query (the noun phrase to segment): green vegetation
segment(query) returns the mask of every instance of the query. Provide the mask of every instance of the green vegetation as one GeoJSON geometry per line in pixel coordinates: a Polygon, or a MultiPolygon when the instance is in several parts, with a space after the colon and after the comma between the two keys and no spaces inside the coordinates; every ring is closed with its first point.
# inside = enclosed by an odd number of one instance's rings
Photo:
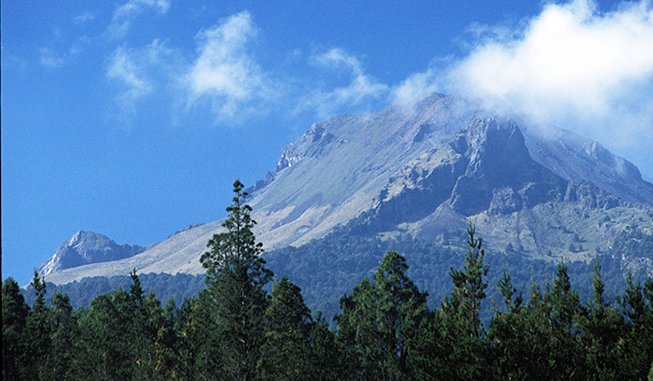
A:
{"type": "MultiPolygon", "coordinates": [[[[471,225],[467,231],[467,248],[462,267],[449,269],[453,287],[438,306],[429,309],[426,295],[411,278],[407,259],[394,250],[384,255],[372,277],[359,280],[341,300],[333,325],[318,311],[313,317],[299,286],[285,277],[268,288],[274,276],[261,256],[262,248],[252,233],[251,208],[244,203],[246,195],[240,182],[234,184],[235,196],[224,225],[225,231],[214,236],[201,260],[207,271],[204,289],[197,295],[186,299],[178,306],[173,299],[164,307],[152,292],[146,296],[140,278],[134,271],[125,287],[96,297],[88,307],[73,309],[67,296],[57,292],[48,304],[46,283],[35,273],[32,283],[34,298],[29,308],[14,279],[5,279],[2,289],[3,331],[3,380],[435,380],[645,380],[653,375],[653,278],[641,283],[628,276],[624,293],[613,299],[607,294],[598,259],[591,272],[592,298],[585,304],[572,284],[568,265],[559,263],[554,277],[543,286],[533,278],[528,298],[523,297],[508,270],[494,278],[481,241],[471,225]],[[498,296],[493,307],[485,302],[494,291],[498,296]],[[483,325],[485,309],[492,316],[483,325]]],[[[355,251],[350,261],[366,261],[355,251]]]]}

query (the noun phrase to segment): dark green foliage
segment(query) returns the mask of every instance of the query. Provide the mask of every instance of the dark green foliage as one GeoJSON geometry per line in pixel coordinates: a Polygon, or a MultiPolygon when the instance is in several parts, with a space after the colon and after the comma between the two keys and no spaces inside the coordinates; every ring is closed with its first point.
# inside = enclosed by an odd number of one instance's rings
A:
{"type": "Polygon", "coordinates": [[[356,287],[350,296],[344,297],[341,301],[341,314],[337,318],[339,330],[339,339],[351,360],[353,366],[352,373],[354,379],[367,380],[405,380],[413,378],[408,362],[408,347],[410,339],[415,337],[417,329],[427,314],[426,301],[426,294],[419,291],[407,274],[408,266],[405,259],[397,253],[391,251],[382,259],[373,281],[365,279],[356,287]]]}
{"type": "Polygon", "coordinates": [[[46,286],[44,282],[40,277],[37,271],[35,270],[31,286],[35,291],[36,298],[27,319],[23,337],[27,352],[27,361],[31,364],[25,376],[29,379],[44,379],[48,371],[47,366],[47,359],[51,349],[51,338],[50,311],[46,304],[46,286]]]}
{"type": "MultiPolygon", "coordinates": [[[[73,310],[68,296],[57,291],[48,306],[45,282],[35,273],[30,295],[33,307],[29,309],[16,282],[8,278],[3,285],[3,380],[470,380],[644,380],[653,378],[653,278],[638,282],[628,275],[623,294],[613,299],[614,285],[603,281],[606,270],[612,279],[619,263],[608,256],[598,257],[591,268],[561,263],[544,287],[540,286],[550,266],[513,256],[486,255],[471,225],[468,229],[467,250],[463,255],[407,238],[383,241],[370,238],[334,237],[307,245],[300,268],[273,254],[271,263],[299,272],[301,281],[313,285],[332,279],[338,287],[354,287],[340,302],[341,309],[332,328],[320,311],[313,322],[300,287],[285,277],[273,286],[269,296],[266,287],[273,275],[261,257],[262,249],[251,231],[254,225],[240,182],[236,181],[234,202],[228,209],[224,232],[214,235],[202,260],[208,274],[204,291],[183,301],[179,309],[173,299],[164,308],[142,279],[174,283],[174,277],[137,276],[135,269],[118,290],[95,297],[88,308],[73,310]],[[406,247],[417,264],[410,272],[406,258],[391,249],[383,258],[380,251],[394,245],[406,247]],[[450,269],[450,286],[442,285],[439,275],[425,279],[435,266],[450,269]],[[427,294],[419,288],[435,289],[443,303],[437,308],[427,308],[427,294]],[[572,280],[584,276],[592,291],[581,298],[572,280]],[[373,279],[345,279],[363,268],[376,268],[373,279]],[[329,257],[324,249],[351,250],[351,258],[329,257]],[[529,286],[523,286],[526,271],[533,273],[529,286]],[[528,302],[522,299],[520,290],[531,294],[528,302]],[[421,278],[421,285],[411,280],[411,273],[421,278]],[[502,259],[518,258],[506,266],[502,259]],[[503,272],[490,273],[488,265],[503,272]],[[488,294],[495,307],[487,306],[488,294]],[[302,266],[314,265],[311,273],[302,266]],[[324,268],[328,274],[314,276],[324,268]]],[[[312,296],[317,297],[328,288],[315,287],[312,296]]]]}
{"type": "Polygon", "coordinates": [[[450,274],[454,286],[449,303],[456,306],[456,319],[459,324],[458,330],[462,335],[475,338],[480,338],[483,333],[480,316],[481,308],[481,302],[486,296],[485,291],[488,285],[485,279],[489,270],[488,266],[483,264],[485,253],[482,247],[482,239],[475,239],[475,228],[471,225],[467,227],[468,239],[468,249],[463,270],[459,270],[451,269],[450,274]]]}
{"type": "Polygon", "coordinates": [[[626,332],[626,327],[623,317],[616,308],[606,301],[603,295],[604,288],[598,261],[595,261],[595,272],[593,277],[594,293],[594,300],[588,306],[586,319],[584,325],[587,332],[583,339],[583,345],[586,355],[587,380],[616,380],[625,379],[626,375],[622,373],[623,368],[622,363],[624,356],[624,343],[621,339],[626,332]]]}
{"type": "Polygon", "coordinates": [[[264,380],[295,381],[306,380],[312,380],[310,358],[309,335],[311,331],[312,322],[310,311],[305,305],[299,288],[285,277],[279,282],[273,285],[270,302],[265,312],[265,318],[264,322],[265,334],[261,348],[261,357],[259,365],[259,379],[264,380]]]}
{"type": "Polygon", "coordinates": [[[476,380],[481,378],[488,370],[486,347],[483,340],[485,332],[481,323],[481,303],[485,296],[485,290],[487,286],[486,276],[489,269],[483,262],[485,253],[482,247],[482,240],[475,238],[475,229],[471,225],[467,227],[468,241],[468,247],[463,268],[459,270],[451,269],[450,274],[454,287],[450,295],[431,319],[430,324],[422,325],[420,334],[426,335],[430,343],[421,338],[415,344],[414,356],[415,365],[418,369],[417,373],[424,379],[445,379],[476,380]],[[432,329],[436,332],[427,332],[432,329]],[[434,369],[433,373],[428,371],[434,369]]]}
{"type": "MultiPolygon", "coordinates": [[[[165,273],[138,274],[143,290],[146,295],[152,292],[163,301],[173,299],[177,305],[183,304],[184,300],[198,295],[205,287],[205,274],[195,275],[180,273],[174,275],[165,273]]],[[[71,304],[74,309],[85,308],[89,307],[94,298],[102,294],[111,293],[120,288],[128,290],[132,281],[129,275],[122,276],[102,277],[87,278],[62,285],[56,285],[52,283],[45,283],[49,292],[46,295],[46,304],[51,302],[51,298],[58,292],[69,296],[71,304]]],[[[21,290],[26,301],[30,306],[35,300],[35,292],[31,287],[26,290],[21,290]]]]}
{"type": "Polygon", "coordinates": [[[329,329],[329,324],[319,310],[311,330],[309,338],[311,379],[317,381],[337,381],[342,380],[347,370],[344,354],[339,342],[336,339],[335,333],[329,329]]]}
{"type": "MultiPolygon", "coordinates": [[[[45,288],[38,276],[33,281],[37,295],[32,311],[26,306],[16,283],[9,278],[3,285],[3,380],[78,380],[95,379],[118,380],[216,380],[237,378],[295,380],[439,380],[443,379],[644,380],[650,377],[653,354],[653,280],[638,282],[628,277],[626,290],[617,304],[607,297],[600,267],[596,260],[591,281],[595,291],[586,306],[579,299],[565,264],[560,264],[550,283],[543,289],[534,281],[527,304],[523,301],[509,274],[505,270],[496,287],[503,300],[502,305],[495,307],[487,332],[478,319],[485,287],[483,258],[476,239],[471,237],[464,268],[450,272],[455,283],[452,293],[439,308],[429,311],[425,305],[426,294],[420,291],[407,275],[408,267],[404,258],[395,252],[388,253],[378,267],[373,280],[363,279],[343,301],[335,332],[320,313],[313,323],[299,288],[285,278],[274,285],[269,303],[264,288],[248,288],[259,292],[260,299],[239,299],[216,296],[217,282],[196,297],[186,300],[178,310],[172,301],[164,309],[152,293],[146,297],[139,278],[133,272],[129,292],[119,290],[96,298],[88,309],[73,311],[65,295],[57,293],[48,307],[45,288]],[[226,370],[235,362],[224,361],[226,357],[249,349],[251,356],[244,359],[250,368],[239,374],[226,370]],[[260,351],[252,347],[238,347],[237,339],[245,344],[252,334],[259,333],[260,351]],[[247,300],[244,311],[229,316],[232,300],[247,300]],[[250,318],[248,327],[225,319],[250,318]],[[40,339],[47,351],[30,351],[40,339]],[[252,311],[259,311],[260,319],[251,318],[252,311]]],[[[242,271],[240,280],[236,278],[221,286],[231,294],[246,288],[247,273],[242,271]]]]}
{"type": "Polygon", "coordinates": [[[80,330],[79,346],[77,352],[75,369],[79,378],[85,376],[91,379],[130,379],[134,372],[134,349],[132,345],[132,338],[130,334],[133,329],[131,324],[134,319],[130,316],[131,310],[129,293],[119,290],[114,293],[102,295],[94,300],[90,308],[82,313],[79,324],[80,330]]]}
{"type": "Polygon", "coordinates": [[[566,266],[563,261],[559,266],[551,288],[545,293],[544,300],[551,308],[550,318],[552,323],[552,327],[549,338],[555,351],[550,355],[556,370],[555,379],[566,380],[585,380],[584,367],[580,362],[582,358],[581,331],[579,320],[584,312],[579,300],[578,294],[572,289],[566,266]]]}
{"type": "Polygon", "coordinates": [[[215,317],[212,311],[212,307],[209,301],[208,291],[203,291],[196,297],[185,301],[179,311],[175,324],[177,356],[175,367],[175,373],[178,380],[207,380],[216,379],[220,372],[221,363],[220,352],[220,339],[215,333],[215,317]]]}
{"type": "MultiPolygon", "coordinates": [[[[344,233],[331,235],[298,248],[286,248],[262,254],[273,273],[285,275],[302,289],[306,304],[314,311],[322,310],[329,319],[338,312],[340,296],[351,291],[362,278],[362,274],[372,274],[387,251],[396,251],[402,253],[411,265],[408,274],[418,287],[429,294],[428,304],[432,308],[438,307],[453,288],[447,269],[460,267],[464,261],[464,251],[453,249],[403,235],[389,240],[383,240],[373,237],[354,237],[344,233]]],[[[487,325],[493,314],[492,302],[499,303],[504,299],[498,288],[493,287],[502,277],[503,270],[509,270],[514,287],[527,295],[530,291],[532,275],[538,284],[544,284],[556,270],[555,263],[530,258],[517,253],[509,255],[487,251],[484,260],[492,269],[487,276],[488,287],[487,296],[481,310],[481,320],[487,325]]],[[[198,295],[205,286],[205,275],[163,274],[138,274],[146,294],[152,291],[163,301],[171,299],[180,307],[186,299],[198,295]]],[[[89,307],[92,299],[103,293],[113,292],[119,288],[128,289],[131,281],[129,275],[106,278],[89,278],[63,285],[47,284],[46,303],[57,292],[68,294],[74,308],[89,307]]],[[[604,295],[607,300],[615,302],[615,295],[624,291],[626,287],[625,279],[621,273],[623,265],[619,256],[602,255],[597,258],[601,266],[605,287],[604,295]]],[[[586,302],[592,297],[592,282],[593,265],[582,262],[571,262],[566,265],[573,287],[577,290],[581,301],[586,302]]],[[[23,292],[26,301],[30,306],[34,301],[33,289],[23,292]]]]}
{"type": "Polygon", "coordinates": [[[77,324],[68,296],[56,293],[54,297],[50,308],[51,340],[51,345],[50,352],[46,359],[45,368],[47,371],[43,374],[41,379],[56,381],[73,379],[72,374],[73,348],[77,336],[77,324]]]}
{"type": "Polygon", "coordinates": [[[2,288],[2,377],[3,381],[16,380],[24,379],[22,372],[27,366],[25,342],[23,338],[29,308],[25,302],[23,296],[20,292],[17,282],[12,278],[7,278],[4,282],[2,288]]]}
{"type": "Polygon", "coordinates": [[[623,361],[624,372],[629,379],[645,379],[645,368],[653,362],[653,279],[648,278],[643,286],[640,282],[634,282],[629,274],[627,280],[628,286],[621,300],[621,309],[625,316],[628,330],[625,339],[625,356],[627,360],[623,361]]]}
{"type": "Polygon", "coordinates": [[[264,337],[263,319],[268,302],[268,297],[264,287],[272,277],[272,272],[265,267],[265,261],[259,256],[263,252],[262,244],[256,242],[252,229],[256,223],[250,216],[251,207],[243,203],[248,194],[243,191],[244,185],[237,179],[234,184],[234,196],[232,205],[227,208],[228,215],[223,225],[225,232],[215,234],[208,244],[209,251],[201,256],[202,265],[207,269],[207,299],[213,319],[206,323],[214,323],[212,334],[218,337],[218,352],[221,363],[221,369],[211,369],[212,373],[224,372],[227,379],[242,380],[253,380],[256,375],[256,368],[260,358],[260,350],[264,337]]]}
{"type": "Polygon", "coordinates": [[[202,255],[201,260],[209,278],[218,277],[222,274],[236,271],[240,267],[244,268],[253,281],[260,284],[265,284],[271,277],[271,272],[264,267],[265,261],[259,256],[263,253],[262,243],[257,242],[252,231],[256,223],[250,216],[252,208],[244,203],[248,193],[243,191],[244,185],[237,179],[233,186],[234,195],[232,204],[227,209],[228,215],[222,226],[226,231],[221,233],[215,234],[208,244],[209,251],[202,255]]]}
{"type": "MultiPolygon", "coordinates": [[[[361,281],[364,275],[373,273],[387,251],[396,251],[402,254],[410,265],[408,275],[420,289],[429,293],[428,303],[431,308],[437,308],[453,289],[448,269],[453,268],[462,268],[466,250],[440,246],[435,243],[413,238],[404,234],[387,240],[372,236],[356,236],[344,230],[310,242],[298,248],[289,247],[264,253],[270,269],[276,274],[284,274],[302,288],[305,301],[312,310],[322,310],[329,318],[338,313],[340,296],[349,292],[361,281]]],[[[510,272],[512,284],[525,295],[530,294],[531,280],[533,276],[536,284],[545,284],[556,271],[556,263],[535,259],[517,252],[510,254],[499,252],[487,251],[483,262],[490,267],[486,280],[489,286],[485,291],[487,295],[481,307],[481,319],[486,325],[493,316],[492,302],[501,303],[503,297],[496,285],[505,270],[510,272]]],[[[624,291],[626,287],[620,256],[602,255],[598,257],[604,277],[606,299],[613,301],[616,294],[624,291]]],[[[583,262],[572,262],[566,265],[573,286],[582,301],[588,301],[592,296],[591,278],[593,271],[593,264],[583,262]]],[[[461,245],[466,241],[460,238],[461,245]]]]}

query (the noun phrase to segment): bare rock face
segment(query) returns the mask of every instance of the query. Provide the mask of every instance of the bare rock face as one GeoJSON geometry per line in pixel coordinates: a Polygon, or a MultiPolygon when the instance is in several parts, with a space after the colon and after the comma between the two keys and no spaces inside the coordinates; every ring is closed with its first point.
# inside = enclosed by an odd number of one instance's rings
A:
{"type": "Polygon", "coordinates": [[[144,251],[145,247],[126,245],[120,245],[104,235],[97,233],[86,231],[78,231],[65,241],[47,262],[38,270],[41,275],[46,276],[61,270],[94,263],[113,261],[133,256],[144,251]]]}
{"type": "Polygon", "coordinates": [[[452,192],[451,204],[455,211],[468,216],[490,209],[491,213],[515,211],[519,209],[562,198],[566,181],[532,159],[525,144],[524,138],[520,130],[512,120],[502,121],[491,118],[473,121],[470,128],[458,137],[456,144],[468,160],[465,173],[459,177],[452,192]]]}
{"type": "MultiPolygon", "coordinates": [[[[544,128],[475,108],[460,98],[434,94],[410,108],[391,107],[371,114],[338,117],[314,124],[302,135],[284,149],[275,169],[249,189],[251,205],[258,225],[255,232],[268,250],[290,246],[298,247],[327,235],[338,227],[346,227],[351,234],[408,234],[429,240],[450,236],[452,231],[460,231],[468,220],[472,220],[487,239],[488,248],[502,250],[508,246],[520,248],[530,256],[586,260],[597,252],[606,252],[628,225],[648,238],[653,232],[648,227],[653,226],[653,184],[644,181],[636,167],[624,159],[612,154],[600,144],[554,127],[544,128]],[[611,221],[594,227],[608,215],[611,221]],[[627,223],[635,218],[637,224],[627,223]]],[[[148,272],[203,273],[198,258],[205,249],[207,240],[219,229],[220,221],[214,221],[178,233],[140,253],[143,248],[117,244],[103,236],[80,232],[80,245],[68,240],[42,268],[54,283],[65,283],[88,276],[125,275],[133,268],[148,272]]]]}

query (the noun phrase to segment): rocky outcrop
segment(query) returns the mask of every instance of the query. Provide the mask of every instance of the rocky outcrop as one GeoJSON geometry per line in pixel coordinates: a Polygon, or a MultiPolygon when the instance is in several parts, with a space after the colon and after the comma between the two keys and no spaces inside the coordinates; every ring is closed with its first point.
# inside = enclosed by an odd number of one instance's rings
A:
{"type": "Polygon", "coordinates": [[[97,233],[86,231],[78,231],[65,241],[47,262],[38,270],[41,275],[46,276],[56,271],[94,263],[113,261],[133,256],[142,252],[147,248],[128,244],[120,245],[104,235],[97,233]]]}

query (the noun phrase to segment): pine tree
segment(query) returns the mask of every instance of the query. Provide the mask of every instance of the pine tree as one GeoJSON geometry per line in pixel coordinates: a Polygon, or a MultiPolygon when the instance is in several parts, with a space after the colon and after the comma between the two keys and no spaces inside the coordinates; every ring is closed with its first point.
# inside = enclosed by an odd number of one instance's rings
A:
{"type": "Polygon", "coordinates": [[[26,361],[26,350],[23,339],[27,316],[29,311],[28,307],[17,283],[13,278],[7,278],[4,282],[2,288],[2,380],[5,381],[26,379],[23,376],[28,365],[26,361]]]}
{"type": "Polygon", "coordinates": [[[270,301],[265,313],[265,335],[261,350],[261,359],[259,367],[259,378],[263,380],[296,381],[313,379],[310,372],[309,345],[309,336],[312,324],[311,313],[304,303],[300,288],[285,277],[273,286],[270,301]]]}
{"type": "Polygon", "coordinates": [[[385,365],[388,375],[387,379],[400,379],[404,380],[412,378],[411,371],[408,364],[408,353],[409,341],[413,339],[420,324],[427,314],[426,300],[427,294],[420,291],[411,279],[407,276],[408,266],[405,258],[396,252],[390,251],[384,257],[375,275],[375,281],[378,291],[378,305],[377,318],[379,322],[379,330],[384,343],[384,349],[386,353],[385,365]]]}
{"type": "Polygon", "coordinates": [[[32,309],[27,317],[25,333],[25,343],[27,347],[28,360],[30,364],[28,377],[34,379],[43,379],[48,371],[47,366],[51,342],[50,311],[45,302],[46,290],[46,285],[35,269],[31,286],[34,290],[36,297],[32,309]]]}
{"type": "Polygon", "coordinates": [[[635,282],[630,273],[626,276],[627,287],[621,300],[621,308],[625,316],[627,325],[627,332],[625,336],[625,354],[622,364],[622,372],[630,379],[634,379],[642,380],[646,378],[647,369],[653,361],[653,278],[648,278],[643,287],[640,281],[635,282]]]}
{"type": "Polygon", "coordinates": [[[346,372],[345,359],[340,344],[336,340],[335,334],[329,329],[329,325],[322,313],[318,311],[310,333],[309,341],[310,349],[310,369],[311,379],[317,381],[342,381],[346,372]]]}
{"type": "Polygon", "coordinates": [[[586,371],[583,356],[580,334],[580,319],[585,313],[579,300],[578,294],[572,288],[565,263],[563,262],[558,265],[557,272],[553,280],[552,288],[548,289],[544,296],[545,301],[551,306],[551,320],[553,327],[551,338],[553,347],[553,351],[550,358],[555,370],[555,379],[564,380],[584,380],[586,371]]]}
{"type": "Polygon", "coordinates": [[[156,299],[153,293],[146,297],[139,278],[134,268],[130,274],[132,282],[128,296],[128,314],[129,324],[127,328],[128,339],[131,343],[131,354],[133,366],[133,376],[135,379],[146,380],[154,379],[156,375],[156,368],[157,364],[155,344],[159,328],[162,324],[162,310],[160,301],[156,299]]]}
{"type": "Polygon", "coordinates": [[[338,341],[345,352],[346,357],[345,361],[350,368],[346,371],[351,380],[382,380],[382,364],[384,360],[383,344],[377,328],[378,295],[376,287],[370,279],[364,278],[353,290],[350,295],[343,297],[340,302],[340,313],[336,318],[338,326],[338,341]]]}
{"type": "Polygon", "coordinates": [[[510,380],[529,379],[529,358],[533,350],[527,346],[524,340],[523,330],[525,326],[521,295],[515,296],[517,291],[513,286],[509,272],[504,272],[503,276],[498,283],[499,290],[504,298],[505,312],[498,310],[490,323],[487,339],[490,346],[492,370],[495,379],[502,380],[510,380]]]}
{"type": "MultiPolygon", "coordinates": [[[[435,379],[448,379],[475,380],[481,378],[489,369],[486,363],[487,355],[483,339],[485,333],[480,319],[481,303],[485,296],[487,285],[485,278],[489,269],[483,262],[485,253],[482,244],[482,240],[475,238],[475,228],[470,224],[467,228],[468,240],[467,244],[468,248],[465,258],[465,265],[462,270],[451,269],[450,273],[454,286],[450,296],[446,298],[437,314],[437,318],[433,322],[438,324],[434,327],[440,330],[440,340],[430,345],[421,345],[421,347],[435,349],[438,354],[442,354],[444,358],[436,358],[433,362],[443,362],[447,364],[445,368],[437,367],[443,373],[435,375],[435,379]]],[[[438,340],[437,333],[430,336],[438,340]]]]}
{"type": "Polygon", "coordinates": [[[614,380],[625,379],[626,375],[622,375],[620,369],[624,354],[623,336],[626,332],[625,321],[617,309],[605,300],[604,293],[605,287],[601,275],[598,259],[594,261],[594,272],[592,280],[594,297],[588,308],[587,315],[583,323],[585,330],[583,337],[587,371],[586,380],[614,380]]]}
{"type": "Polygon", "coordinates": [[[177,338],[175,332],[175,324],[177,317],[177,309],[174,300],[171,298],[166,307],[162,310],[160,315],[154,315],[158,320],[154,326],[156,330],[156,337],[154,345],[155,369],[155,373],[162,379],[166,380],[179,379],[175,371],[175,365],[178,360],[178,347],[177,338]]]}
{"type": "Polygon", "coordinates": [[[203,290],[198,296],[185,300],[179,310],[179,315],[175,324],[175,331],[177,339],[177,360],[175,366],[175,373],[178,380],[217,380],[221,374],[219,371],[222,365],[220,350],[220,337],[216,334],[217,326],[215,320],[214,307],[210,300],[208,290],[203,290]]]}
{"type": "Polygon", "coordinates": [[[265,261],[259,256],[263,251],[262,244],[256,242],[255,236],[252,230],[256,223],[250,216],[252,208],[244,202],[248,194],[243,191],[244,185],[236,179],[233,190],[235,194],[232,205],[227,208],[228,216],[222,225],[226,231],[214,235],[208,244],[209,250],[201,256],[201,261],[207,272],[208,295],[215,317],[215,333],[219,339],[219,353],[223,368],[213,370],[214,374],[223,371],[228,379],[244,381],[255,379],[257,364],[260,358],[260,349],[263,339],[263,319],[268,300],[264,287],[272,277],[272,272],[265,267],[265,261]]]}
{"type": "Polygon", "coordinates": [[[265,260],[260,256],[263,252],[262,243],[256,241],[253,231],[256,221],[251,218],[252,207],[244,203],[249,194],[243,190],[244,185],[237,179],[233,186],[234,197],[230,206],[226,208],[228,215],[222,227],[227,231],[215,234],[206,246],[210,249],[202,255],[201,260],[209,279],[217,277],[224,273],[235,272],[240,267],[245,269],[249,278],[258,284],[265,284],[271,279],[272,273],[265,268],[265,260]]]}
{"type": "Polygon", "coordinates": [[[405,380],[413,378],[412,371],[408,363],[409,341],[416,336],[416,332],[422,321],[427,315],[426,294],[419,291],[407,274],[408,266],[403,256],[391,251],[383,259],[375,275],[374,282],[365,279],[355,288],[351,295],[341,300],[341,314],[338,318],[340,340],[353,360],[359,374],[356,379],[377,380],[405,380]]]}
{"type": "Polygon", "coordinates": [[[475,239],[475,227],[470,224],[467,228],[468,241],[467,244],[468,249],[465,259],[465,267],[461,270],[450,269],[450,273],[454,286],[451,297],[452,301],[457,307],[458,323],[462,334],[474,338],[479,338],[483,335],[483,330],[480,317],[481,305],[481,301],[486,297],[485,290],[488,286],[485,279],[489,268],[483,262],[485,254],[482,244],[482,239],[475,239]]]}
{"type": "Polygon", "coordinates": [[[111,294],[104,294],[95,298],[91,304],[90,308],[82,313],[79,319],[79,336],[75,353],[73,370],[76,379],[100,379],[104,380],[133,379],[136,364],[134,355],[132,306],[129,294],[121,288],[111,294]]]}
{"type": "Polygon", "coordinates": [[[46,366],[47,371],[42,379],[55,381],[72,380],[72,370],[73,348],[77,335],[77,326],[72,307],[68,296],[57,292],[51,302],[51,312],[50,316],[51,322],[51,349],[46,366]]]}

